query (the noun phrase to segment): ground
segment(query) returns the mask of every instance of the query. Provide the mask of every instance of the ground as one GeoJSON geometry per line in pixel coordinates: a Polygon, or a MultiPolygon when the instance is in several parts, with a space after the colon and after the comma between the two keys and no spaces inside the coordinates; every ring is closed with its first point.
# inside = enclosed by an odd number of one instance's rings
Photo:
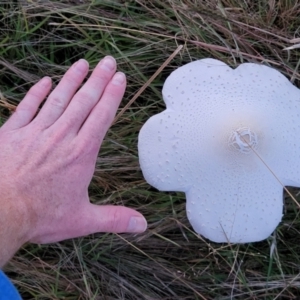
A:
{"type": "MultiPolygon", "coordinates": [[[[300,221],[298,208],[290,196],[285,196],[284,217],[273,236],[263,242],[241,245],[215,244],[195,234],[187,220],[184,194],[173,192],[158,192],[144,181],[138,162],[137,136],[141,127],[147,119],[165,108],[161,94],[162,84],[172,70],[188,62],[205,57],[217,58],[233,67],[245,62],[262,63],[278,70],[298,87],[300,76],[298,70],[300,59],[299,41],[300,3],[292,0],[243,0],[206,0],[95,1],[0,1],[0,79],[1,123],[6,119],[31,85],[44,75],[49,75],[57,83],[68,66],[80,58],[88,59],[92,69],[103,56],[110,54],[117,59],[119,69],[128,75],[128,88],[121,107],[125,106],[179,46],[183,45],[182,49],[158,75],[135,101],[118,118],[107,135],[98,159],[94,178],[90,188],[91,201],[100,204],[119,204],[135,208],[145,215],[149,223],[149,229],[141,235],[100,234],[50,245],[25,245],[5,268],[22,295],[24,299],[148,299],[224,299],[299,299],[300,239],[300,221]],[[289,51],[284,49],[293,46],[289,51]]],[[[299,202],[297,190],[291,189],[292,196],[299,202]]]]}

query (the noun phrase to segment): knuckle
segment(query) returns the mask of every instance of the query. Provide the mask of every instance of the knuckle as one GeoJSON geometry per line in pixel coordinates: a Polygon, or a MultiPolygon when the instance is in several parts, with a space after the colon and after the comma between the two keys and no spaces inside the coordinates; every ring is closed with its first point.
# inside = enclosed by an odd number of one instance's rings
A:
{"type": "Polygon", "coordinates": [[[82,80],[81,76],[77,76],[79,75],[75,73],[74,74],[72,70],[69,70],[65,75],[63,79],[64,82],[70,86],[75,87],[79,86],[81,84],[82,80]]]}
{"type": "Polygon", "coordinates": [[[99,85],[99,82],[104,82],[104,83],[108,82],[111,78],[111,73],[107,72],[98,72],[94,74],[93,74],[91,78],[90,79],[93,84],[98,85],[99,85]]]}
{"type": "Polygon", "coordinates": [[[87,155],[88,150],[87,152],[88,148],[87,145],[84,143],[80,143],[78,144],[74,147],[73,147],[75,151],[74,152],[77,157],[84,156],[86,153],[87,155]]]}
{"type": "Polygon", "coordinates": [[[67,160],[71,163],[78,161],[82,161],[83,157],[84,158],[87,151],[87,150],[84,144],[75,144],[70,147],[70,149],[67,160]]]}
{"type": "Polygon", "coordinates": [[[43,100],[45,97],[44,93],[40,89],[39,90],[37,86],[32,86],[26,95],[25,101],[21,101],[19,105],[17,106],[23,108],[24,106],[25,110],[27,107],[25,106],[31,106],[31,103],[33,103],[40,100],[43,100]]]}
{"type": "Polygon", "coordinates": [[[91,90],[93,90],[103,92],[108,83],[109,83],[111,76],[108,76],[108,74],[103,74],[99,73],[101,74],[95,74],[91,76],[87,83],[87,84],[91,90]]]}
{"type": "Polygon", "coordinates": [[[65,108],[65,101],[61,98],[56,95],[53,95],[49,97],[47,101],[49,104],[55,107],[61,108],[65,108]]]}
{"type": "Polygon", "coordinates": [[[13,114],[19,118],[20,117],[21,117],[24,111],[29,111],[33,109],[33,108],[30,104],[26,103],[26,104],[24,103],[20,103],[22,104],[19,104],[13,114]]]}
{"type": "Polygon", "coordinates": [[[110,87],[106,89],[105,93],[108,98],[113,99],[116,101],[117,100],[119,100],[120,101],[122,97],[121,97],[119,92],[115,89],[110,87]]]}
{"type": "Polygon", "coordinates": [[[39,91],[38,87],[34,86],[32,87],[31,87],[27,94],[28,95],[33,98],[40,98],[41,96],[40,89],[39,91]]]}
{"type": "Polygon", "coordinates": [[[88,136],[82,136],[78,139],[80,139],[79,145],[80,144],[79,148],[81,149],[79,150],[83,155],[87,155],[90,156],[96,154],[98,154],[99,150],[99,146],[97,141],[99,140],[99,135],[97,135],[92,133],[88,136]]]}
{"type": "Polygon", "coordinates": [[[121,222],[122,216],[119,210],[115,208],[112,208],[112,210],[109,216],[108,223],[107,221],[106,227],[106,231],[116,233],[121,231],[121,222]]]}
{"type": "Polygon", "coordinates": [[[86,105],[88,103],[94,102],[94,98],[92,93],[84,90],[81,90],[77,93],[76,98],[76,102],[80,104],[81,105],[86,105]]]}
{"type": "Polygon", "coordinates": [[[100,124],[100,127],[106,127],[110,125],[112,121],[113,117],[113,115],[110,108],[106,106],[102,106],[101,109],[101,110],[98,116],[98,124],[100,124]]]}

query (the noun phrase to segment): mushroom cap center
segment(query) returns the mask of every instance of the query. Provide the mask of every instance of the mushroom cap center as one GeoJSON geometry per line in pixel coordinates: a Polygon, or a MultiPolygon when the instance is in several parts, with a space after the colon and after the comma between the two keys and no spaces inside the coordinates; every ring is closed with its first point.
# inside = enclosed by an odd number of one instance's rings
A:
{"type": "Polygon", "coordinates": [[[255,132],[251,131],[251,129],[247,127],[241,127],[243,128],[239,128],[236,130],[232,131],[230,135],[228,140],[229,148],[234,151],[237,151],[244,154],[248,154],[252,152],[253,148],[255,150],[257,146],[258,142],[258,138],[255,132]]]}

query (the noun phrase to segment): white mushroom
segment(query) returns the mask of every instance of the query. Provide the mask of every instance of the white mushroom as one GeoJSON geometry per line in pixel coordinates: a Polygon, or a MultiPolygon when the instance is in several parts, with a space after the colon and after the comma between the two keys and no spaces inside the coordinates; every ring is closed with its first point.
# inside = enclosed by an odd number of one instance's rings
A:
{"type": "Polygon", "coordinates": [[[283,186],[300,186],[300,91],[294,86],[279,72],[269,67],[251,63],[242,64],[234,70],[220,61],[212,59],[203,59],[185,65],[174,71],[167,79],[163,88],[163,98],[167,107],[165,111],[150,118],[140,131],[138,145],[140,163],[143,174],[148,183],[162,191],[182,191],[186,193],[188,218],[196,232],[215,242],[245,243],[263,240],[273,232],[281,220],[283,211],[283,186]]]}

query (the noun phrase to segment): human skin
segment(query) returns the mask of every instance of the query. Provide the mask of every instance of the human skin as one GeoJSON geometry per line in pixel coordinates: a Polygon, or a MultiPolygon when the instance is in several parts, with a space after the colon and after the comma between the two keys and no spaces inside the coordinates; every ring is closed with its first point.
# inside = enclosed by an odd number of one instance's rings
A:
{"type": "Polygon", "coordinates": [[[102,206],[95,205],[90,203],[88,193],[88,187],[94,172],[95,164],[102,141],[111,124],[126,87],[126,78],[124,74],[116,71],[116,61],[110,55],[101,60],[85,84],[79,89],[88,72],[89,66],[85,60],[80,60],[69,69],[55,89],[50,94],[51,84],[51,78],[45,77],[31,88],[8,121],[0,129],[0,208],[0,269],[24,243],[50,243],[98,232],[111,232],[115,233],[128,232],[137,233],[145,231],[147,226],[146,220],[139,212],[125,207],[112,205],[102,206]],[[39,107],[49,93],[48,97],[40,112],[39,107]]]}

